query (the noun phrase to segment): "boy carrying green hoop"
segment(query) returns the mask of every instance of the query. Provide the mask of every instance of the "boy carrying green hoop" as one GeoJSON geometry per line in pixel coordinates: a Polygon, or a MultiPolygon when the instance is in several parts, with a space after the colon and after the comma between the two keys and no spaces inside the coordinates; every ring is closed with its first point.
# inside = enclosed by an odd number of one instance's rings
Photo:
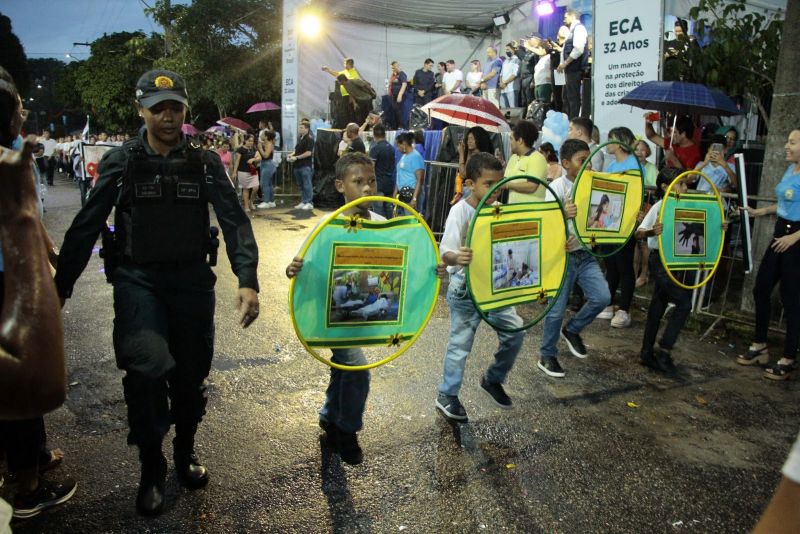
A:
{"type": "MultiPolygon", "coordinates": [[[[339,453],[342,461],[355,466],[363,461],[363,453],[355,434],[363,428],[363,415],[369,390],[370,375],[368,370],[355,371],[331,368],[330,380],[326,393],[326,400],[319,412],[319,425],[325,432],[324,438],[331,449],[339,453]]],[[[366,154],[354,152],[345,154],[337,161],[335,169],[335,186],[338,192],[342,193],[346,203],[377,194],[377,184],[372,160],[366,154]]],[[[331,362],[348,366],[356,366],[368,364],[366,358],[361,348],[333,348],[331,362]]],[[[370,210],[370,203],[365,202],[343,212],[340,217],[356,216],[373,221],[385,221],[384,217],[370,210]]],[[[285,269],[286,277],[293,278],[301,272],[305,261],[297,255],[285,269]]],[[[437,273],[440,278],[444,276],[444,264],[437,266],[437,273]]]]}

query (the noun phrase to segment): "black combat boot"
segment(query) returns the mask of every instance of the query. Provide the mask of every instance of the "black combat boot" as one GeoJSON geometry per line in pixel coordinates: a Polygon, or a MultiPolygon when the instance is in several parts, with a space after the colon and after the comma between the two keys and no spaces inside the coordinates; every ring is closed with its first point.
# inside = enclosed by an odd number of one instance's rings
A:
{"type": "Polygon", "coordinates": [[[157,447],[140,448],[141,478],[136,503],[136,507],[139,514],[147,516],[157,516],[163,512],[165,503],[165,484],[167,464],[159,443],[157,447]]]}
{"type": "Polygon", "coordinates": [[[174,458],[177,476],[181,484],[185,487],[191,489],[196,489],[204,487],[208,483],[209,477],[208,470],[199,461],[194,449],[194,434],[189,438],[179,435],[176,429],[176,436],[173,440],[174,452],[174,458]]]}

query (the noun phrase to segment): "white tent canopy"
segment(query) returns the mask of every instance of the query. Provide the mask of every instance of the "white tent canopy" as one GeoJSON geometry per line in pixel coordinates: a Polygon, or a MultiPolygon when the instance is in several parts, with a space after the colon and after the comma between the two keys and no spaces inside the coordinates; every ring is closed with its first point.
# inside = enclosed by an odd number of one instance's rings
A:
{"type": "MultiPolygon", "coordinates": [[[[385,94],[390,71],[388,63],[397,59],[410,79],[428,56],[437,62],[452,59],[462,66],[475,57],[484,62],[486,46],[499,45],[538,30],[539,24],[534,1],[514,2],[509,0],[451,1],[409,0],[320,0],[312,3],[324,16],[322,34],[316,40],[298,39],[296,53],[287,46],[287,37],[294,29],[284,27],[284,71],[289,63],[297,70],[293,88],[289,90],[296,99],[296,109],[283,117],[293,122],[301,117],[321,117],[327,114],[329,93],[334,87],[334,79],[320,70],[323,64],[339,70],[343,57],[352,57],[361,76],[370,82],[379,94],[385,94]],[[510,22],[500,28],[495,28],[492,21],[494,15],[509,14],[510,22]]],[[[748,9],[768,15],[779,16],[787,0],[747,0],[748,9]]],[[[689,10],[698,4],[698,0],[665,0],[665,14],[688,18],[689,10]]],[[[574,7],[586,13],[591,13],[592,0],[557,0],[556,5],[574,7]]],[[[284,10],[302,9],[303,0],[284,0],[284,10]]],[[[292,141],[295,125],[284,124],[284,132],[291,131],[286,142],[292,141]]],[[[287,73],[284,72],[284,87],[288,86],[287,73]]]]}

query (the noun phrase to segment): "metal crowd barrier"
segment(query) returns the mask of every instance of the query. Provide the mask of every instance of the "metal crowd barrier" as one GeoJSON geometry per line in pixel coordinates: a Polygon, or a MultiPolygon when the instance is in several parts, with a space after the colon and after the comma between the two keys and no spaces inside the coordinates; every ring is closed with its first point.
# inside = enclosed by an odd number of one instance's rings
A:
{"type": "Polygon", "coordinates": [[[280,151],[276,150],[273,157],[276,167],[276,173],[273,179],[274,188],[276,200],[282,200],[290,197],[295,198],[300,198],[300,190],[294,178],[293,171],[293,163],[289,162],[286,157],[291,151],[282,150],[280,151]]]}

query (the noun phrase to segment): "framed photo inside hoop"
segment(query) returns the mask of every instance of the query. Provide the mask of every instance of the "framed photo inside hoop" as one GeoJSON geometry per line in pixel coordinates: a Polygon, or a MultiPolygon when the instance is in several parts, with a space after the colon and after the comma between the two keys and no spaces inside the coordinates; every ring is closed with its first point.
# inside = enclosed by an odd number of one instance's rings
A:
{"type": "Polygon", "coordinates": [[[394,359],[410,348],[430,319],[438,294],[440,282],[436,275],[436,267],[439,261],[438,247],[428,226],[415,210],[395,199],[380,197],[365,197],[343,206],[322,222],[310,235],[299,254],[304,261],[303,270],[290,282],[289,301],[290,313],[297,336],[311,355],[330,366],[347,370],[361,370],[376,367],[394,359]],[[321,355],[320,348],[388,347],[366,364],[356,366],[339,364],[321,355]],[[342,216],[351,208],[366,202],[393,203],[405,209],[410,215],[387,220],[370,220],[357,216],[342,216]]]}
{"type": "MultiPolygon", "coordinates": [[[[626,244],[636,230],[638,215],[642,208],[644,195],[643,172],[641,168],[623,173],[607,173],[586,169],[587,165],[596,152],[610,144],[626,145],[617,141],[613,140],[595,148],[581,169],[573,189],[573,201],[578,208],[578,212],[573,222],[577,237],[583,247],[595,256],[606,257],[614,254],[626,244]],[[595,245],[608,245],[598,250],[595,245]]],[[[632,153],[634,149],[626,147],[632,153]]]]}
{"type": "Polygon", "coordinates": [[[509,182],[523,179],[536,182],[541,187],[550,188],[544,180],[526,176],[513,176],[498,182],[480,202],[469,228],[465,245],[473,249],[473,261],[466,269],[467,286],[474,304],[481,317],[494,328],[503,331],[519,331],[529,328],[539,322],[553,305],[563,283],[568,261],[566,250],[567,229],[562,206],[558,200],[546,202],[524,202],[505,205],[487,205],[486,201],[509,182]],[[510,329],[492,321],[492,312],[510,306],[524,305],[538,302],[538,307],[525,318],[522,327],[510,329]]]}
{"type": "Polygon", "coordinates": [[[668,276],[675,284],[686,289],[695,289],[701,287],[711,280],[718,266],[724,244],[725,234],[725,209],[718,191],[711,180],[700,171],[689,170],[676,177],[665,193],[659,213],[659,220],[664,227],[659,239],[659,252],[662,263],[668,276]],[[711,193],[689,192],[679,194],[676,190],[677,184],[690,175],[698,175],[710,185],[711,193]],[[679,273],[684,271],[700,271],[704,273],[696,284],[686,284],[679,273]]]}

